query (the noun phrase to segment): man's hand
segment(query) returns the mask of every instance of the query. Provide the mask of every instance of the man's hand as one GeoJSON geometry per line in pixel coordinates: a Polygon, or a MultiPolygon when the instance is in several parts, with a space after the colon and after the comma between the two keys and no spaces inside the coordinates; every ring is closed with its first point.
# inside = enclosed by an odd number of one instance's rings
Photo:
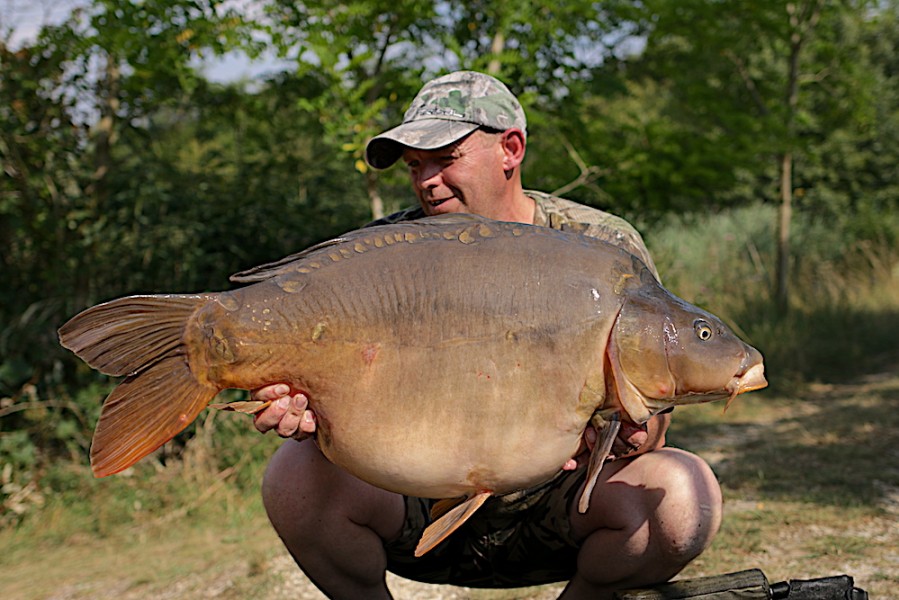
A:
{"type": "Polygon", "coordinates": [[[636,456],[662,447],[665,443],[665,434],[671,421],[671,413],[667,412],[655,416],[641,426],[634,423],[623,421],[618,434],[613,444],[611,453],[616,459],[636,456]]]}
{"type": "Polygon", "coordinates": [[[303,393],[292,390],[288,384],[279,383],[260,388],[251,392],[251,398],[256,401],[272,402],[267,408],[254,415],[254,425],[262,434],[274,429],[280,437],[299,439],[305,439],[315,432],[316,426],[315,415],[308,407],[308,399],[303,393]]]}
{"type": "MultiPolygon", "coordinates": [[[[629,422],[622,422],[611,451],[612,459],[629,458],[663,447],[665,443],[665,434],[670,423],[671,416],[669,412],[656,415],[643,425],[639,425],[629,422]]],[[[586,465],[597,440],[598,435],[596,429],[588,425],[583,435],[584,442],[583,449],[575,459],[571,459],[563,466],[563,470],[572,470],[582,465],[586,465]]]]}

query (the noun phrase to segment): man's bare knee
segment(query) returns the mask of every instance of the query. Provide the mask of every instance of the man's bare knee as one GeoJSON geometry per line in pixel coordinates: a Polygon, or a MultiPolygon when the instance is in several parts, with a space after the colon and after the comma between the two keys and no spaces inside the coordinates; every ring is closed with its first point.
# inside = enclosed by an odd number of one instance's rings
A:
{"type": "Polygon", "coordinates": [[[345,522],[370,529],[386,541],[399,534],[405,514],[405,505],[402,496],[381,490],[356,478],[327,460],[312,441],[296,442],[290,439],[280,447],[269,463],[262,483],[262,499],[270,520],[281,537],[289,545],[288,536],[296,539],[311,536],[328,538],[328,531],[345,522]]]}
{"type": "Polygon", "coordinates": [[[720,527],[722,512],[722,504],[720,488],[711,468],[699,457],[682,451],[670,449],[656,457],[660,459],[658,484],[665,492],[656,515],[656,531],[660,534],[654,541],[660,554],[673,563],[685,565],[708,547],[720,527]]]}
{"type": "Polygon", "coordinates": [[[288,439],[276,452],[268,464],[262,483],[262,500],[270,521],[279,535],[287,542],[289,538],[295,538],[304,532],[304,515],[315,515],[321,507],[318,492],[321,488],[309,453],[318,451],[311,442],[295,442],[288,439]]]}
{"type": "Polygon", "coordinates": [[[402,496],[376,488],[356,478],[327,460],[312,441],[296,442],[291,440],[284,443],[271,459],[263,480],[262,497],[269,519],[288,550],[302,570],[320,587],[334,597],[358,598],[389,598],[384,578],[387,561],[384,544],[400,534],[405,514],[405,503],[402,496]]]}
{"type": "Polygon", "coordinates": [[[578,597],[578,590],[595,592],[621,585],[642,585],[665,581],[677,573],[710,544],[721,522],[721,498],[718,483],[708,465],[697,456],[678,450],[665,448],[641,456],[631,461],[611,464],[608,477],[594,492],[590,510],[585,516],[572,512],[573,533],[585,537],[578,559],[578,574],[567,591],[571,597],[578,597]]]}

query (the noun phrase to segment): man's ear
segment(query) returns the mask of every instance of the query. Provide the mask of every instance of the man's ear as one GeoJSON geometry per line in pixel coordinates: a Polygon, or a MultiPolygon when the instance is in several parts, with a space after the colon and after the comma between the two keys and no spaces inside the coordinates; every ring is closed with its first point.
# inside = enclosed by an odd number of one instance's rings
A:
{"type": "Polygon", "coordinates": [[[524,133],[519,128],[512,128],[503,132],[501,142],[504,154],[503,163],[503,167],[504,171],[508,172],[513,170],[521,164],[524,158],[526,146],[526,141],[524,133]]]}

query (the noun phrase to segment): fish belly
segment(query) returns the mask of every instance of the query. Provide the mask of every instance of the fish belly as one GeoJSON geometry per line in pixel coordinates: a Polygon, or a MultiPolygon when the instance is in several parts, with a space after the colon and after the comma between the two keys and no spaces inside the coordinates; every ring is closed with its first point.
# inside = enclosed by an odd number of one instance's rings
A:
{"type": "Polygon", "coordinates": [[[318,443],[329,458],[357,476],[383,488],[406,494],[439,498],[461,496],[486,490],[501,493],[534,485],[551,477],[577,451],[585,420],[578,410],[580,384],[555,370],[553,361],[541,364],[540,357],[525,351],[511,353],[487,344],[462,344],[449,348],[431,349],[400,347],[382,347],[374,363],[356,371],[341,389],[335,389],[330,381],[313,400],[319,420],[320,433],[318,443]]]}
{"type": "MultiPolygon", "coordinates": [[[[451,497],[487,490],[500,493],[533,485],[552,477],[577,450],[584,427],[601,400],[595,389],[585,392],[591,381],[601,381],[605,346],[620,301],[595,274],[609,272],[609,260],[595,250],[561,237],[493,234],[465,244],[450,236],[378,248],[358,255],[332,247],[280,268],[278,276],[233,292],[226,301],[234,315],[198,320],[214,323],[216,343],[231,348],[231,362],[214,377],[221,385],[249,388],[285,380],[306,393],[318,419],[317,443],[330,460],[366,481],[389,490],[418,496],[451,497]]],[[[365,239],[347,247],[362,248],[365,239]]]]}

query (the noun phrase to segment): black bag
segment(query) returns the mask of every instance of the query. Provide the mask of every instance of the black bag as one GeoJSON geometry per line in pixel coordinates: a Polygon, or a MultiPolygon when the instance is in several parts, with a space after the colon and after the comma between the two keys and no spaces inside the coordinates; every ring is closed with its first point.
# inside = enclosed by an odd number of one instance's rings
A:
{"type": "Polygon", "coordinates": [[[671,582],[650,587],[616,592],[615,598],[619,600],[869,600],[865,591],[855,587],[852,577],[844,575],[808,580],[791,580],[770,585],[762,570],[752,569],[728,574],[671,582]]]}

